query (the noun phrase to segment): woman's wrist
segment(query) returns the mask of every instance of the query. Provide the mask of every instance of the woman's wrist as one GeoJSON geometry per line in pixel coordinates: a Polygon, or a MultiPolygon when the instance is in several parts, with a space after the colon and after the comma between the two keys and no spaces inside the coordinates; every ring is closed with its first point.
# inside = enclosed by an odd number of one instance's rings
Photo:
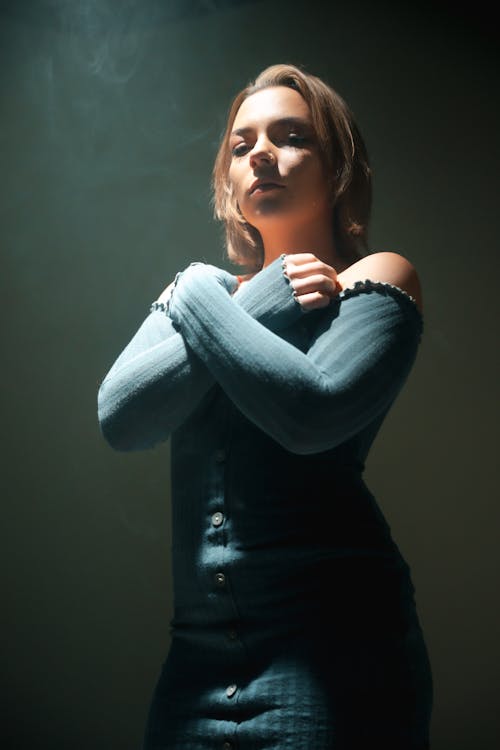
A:
{"type": "Polygon", "coordinates": [[[286,327],[302,316],[304,312],[293,293],[293,289],[284,272],[283,265],[283,257],[279,257],[257,272],[243,277],[244,281],[240,284],[234,297],[235,301],[247,312],[266,327],[276,332],[286,327]]]}

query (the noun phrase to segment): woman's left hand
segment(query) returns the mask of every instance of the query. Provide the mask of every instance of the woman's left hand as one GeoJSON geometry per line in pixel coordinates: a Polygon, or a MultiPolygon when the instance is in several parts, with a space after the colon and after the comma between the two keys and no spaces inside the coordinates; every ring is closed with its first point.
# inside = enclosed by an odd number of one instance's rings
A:
{"type": "Polygon", "coordinates": [[[185,285],[190,283],[190,280],[199,276],[209,276],[214,278],[231,296],[238,287],[238,282],[237,277],[222,269],[212,265],[197,261],[189,264],[184,270],[177,273],[173,281],[165,288],[156,301],[165,303],[171,317],[171,308],[175,301],[176,289],[180,285],[183,290],[185,285]]]}
{"type": "Polygon", "coordinates": [[[337,280],[337,272],[333,267],[320,260],[313,253],[298,253],[294,254],[285,254],[284,265],[285,272],[295,292],[297,300],[304,310],[309,310],[326,307],[330,303],[331,299],[341,291],[341,286],[337,280]]]}

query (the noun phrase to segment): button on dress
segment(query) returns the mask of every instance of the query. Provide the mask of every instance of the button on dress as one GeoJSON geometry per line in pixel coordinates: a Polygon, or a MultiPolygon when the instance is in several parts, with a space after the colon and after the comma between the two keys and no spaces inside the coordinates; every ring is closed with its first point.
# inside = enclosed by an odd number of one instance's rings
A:
{"type": "Polygon", "coordinates": [[[337,296],[326,309],[304,313],[294,296],[281,259],[277,259],[236,292],[235,278],[221,269],[195,262],[177,277],[168,311],[153,310],[108,373],[99,390],[99,418],[104,437],[117,450],[143,450],[171,437],[174,610],[171,644],[153,694],[142,750],[206,750],[213,748],[248,750],[369,750],[423,750],[428,747],[432,703],[432,673],[418,616],[411,573],[375,498],[362,477],[371,444],[413,366],[424,324],[414,300],[397,287],[371,280],[360,281],[337,296]]]}

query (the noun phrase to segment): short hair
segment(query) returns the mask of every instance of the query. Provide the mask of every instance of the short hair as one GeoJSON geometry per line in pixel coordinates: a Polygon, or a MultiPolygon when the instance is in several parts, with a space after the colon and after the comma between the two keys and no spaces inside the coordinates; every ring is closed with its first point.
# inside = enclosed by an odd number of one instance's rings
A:
{"type": "Polygon", "coordinates": [[[368,226],[370,217],[372,197],[371,171],[365,144],[350,109],[342,97],[331,87],[318,77],[289,64],[279,64],[268,67],[259,74],[257,78],[236,95],[230,107],[226,126],[215,161],[212,177],[214,217],[225,224],[226,250],[229,260],[236,264],[259,270],[263,266],[264,252],[261,236],[257,229],[246,222],[237,204],[229,178],[231,155],[229,144],[233,124],[242,102],[254,93],[270,87],[284,86],[296,90],[308,104],[320,151],[325,161],[333,192],[332,229],[337,252],[345,259],[352,262],[368,254],[368,226]]]}

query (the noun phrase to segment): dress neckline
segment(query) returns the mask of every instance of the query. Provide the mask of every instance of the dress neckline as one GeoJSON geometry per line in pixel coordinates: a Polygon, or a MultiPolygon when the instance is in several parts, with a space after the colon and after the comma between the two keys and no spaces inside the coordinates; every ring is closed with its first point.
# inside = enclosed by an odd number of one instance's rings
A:
{"type": "Polygon", "coordinates": [[[416,299],[405,290],[398,286],[384,281],[368,279],[355,281],[352,285],[344,288],[336,297],[336,299],[346,299],[363,291],[379,291],[388,293],[397,298],[398,297],[402,298],[409,302],[417,314],[421,321],[423,321],[423,313],[418,307],[416,299]]]}

